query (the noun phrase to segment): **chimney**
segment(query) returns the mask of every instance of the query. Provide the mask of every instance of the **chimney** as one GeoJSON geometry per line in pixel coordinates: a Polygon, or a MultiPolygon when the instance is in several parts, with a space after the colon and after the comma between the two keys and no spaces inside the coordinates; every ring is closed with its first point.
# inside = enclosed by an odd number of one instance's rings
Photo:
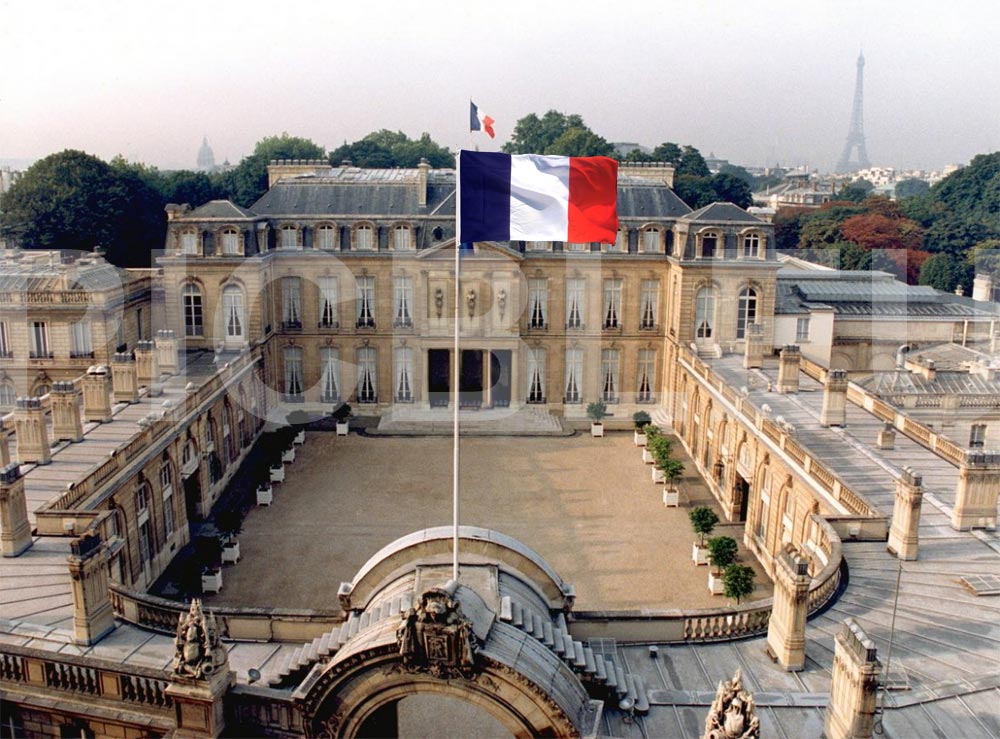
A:
{"type": "Polygon", "coordinates": [[[422,157],[417,167],[418,171],[418,205],[424,208],[427,204],[427,196],[428,182],[430,167],[428,160],[422,157]]]}

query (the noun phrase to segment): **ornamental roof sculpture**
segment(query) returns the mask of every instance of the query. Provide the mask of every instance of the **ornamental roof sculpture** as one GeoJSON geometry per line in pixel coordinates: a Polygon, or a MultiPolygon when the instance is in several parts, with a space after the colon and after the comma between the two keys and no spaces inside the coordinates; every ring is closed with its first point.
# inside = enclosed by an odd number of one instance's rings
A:
{"type": "Polygon", "coordinates": [[[189,612],[180,616],[175,639],[175,656],[172,667],[174,674],[199,679],[206,679],[225,667],[227,660],[227,652],[220,642],[217,623],[214,615],[203,613],[201,600],[196,598],[192,600],[189,612]]]}
{"type": "Polygon", "coordinates": [[[470,677],[476,670],[476,651],[478,647],[478,640],[473,631],[472,624],[462,613],[460,604],[453,596],[455,587],[432,588],[424,592],[418,605],[409,609],[397,631],[397,646],[404,665],[410,672],[427,672],[439,678],[470,677]]]}
{"type": "Polygon", "coordinates": [[[706,718],[704,739],[759,739],[760,735],[759,719],[755,714],[755,706],[752,694],[744,690],[742,685],[741,670],[737,669],[732,680],[720,681],[715,699],[706,718]]]}

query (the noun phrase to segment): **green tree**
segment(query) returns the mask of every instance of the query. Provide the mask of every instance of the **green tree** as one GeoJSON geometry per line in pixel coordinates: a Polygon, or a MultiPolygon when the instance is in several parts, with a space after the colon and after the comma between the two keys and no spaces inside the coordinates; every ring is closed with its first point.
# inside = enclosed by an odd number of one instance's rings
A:
{"type": "Polygon", "coordinates": [[[844,186],[837,194],[838,198],[844,200],[859,203],[869,196],[874,189],[874,185],[866,179],[861,178],[844,186]]]}
{"type": "Polygon", "coordinates": [[[674,189],[675,193],[690,207],[695,210],[710,204],[718,199],[710,177],[686,175],[677,175],[675,172],[674,189]]]}
{"type": "Polygon", "coordinates": [[[544,153],[551,155],[574,156],[580,157],[585,156],[611,156],[614,152],[614,148],[606,140],[585,127],[572,127],[563,132],[550,146],[545,149],[544,153]]]}
{"type": "Polygon", "coordinates": [[[253,152],[242,160],[226,179],[223,184],[227,189],[227,196],[238,205],[248,208],[266,192],[268,185],[267,167],[270,161],[280,159],[326,159],[327,155],[323,148],[308,139],[292,136],[283,132],[280,136],[272,136],[264,138],[256,144],[253,152]]]}
{"type": "Polygon", "coordinates": [[[700,545],[704,545],[705,536],[711,533],[719,521],[718,515],[710,508],[706,506],[702,506],[692,509],[689,513],[689,519],[694,533],[698,534],[700,538],[700,545]]]}
{"type": "Polygon", "coordinates": [[[931,186],[926,181],[914,178],[907,178],[896,183],[895,190],[895,197],[900,200],[926,195],[929,191],[931,186]]]}
{"type": "Polygon", "coordinates": [[[805,209],[784,207],[777,210],[773,220],[775,232],[775,248],[780,251],[788,251],[799,248],[799,242],[802,225],[802,217],[804,213],[810,212],[805,209]]]}
{"type": "Polygon", "coordinates": [[[350,145],[346,143],[331,152],[329,156],[330,163],[336,166],[347,160],[360,167],[387,168],[397,167],[410,168],[416,167],[422,159],[426,159],[431,166],[437,168],[450,168],[455,166],[455,161],[452,153],[432,140],[428,133],[423,133],[419,139],[411,139],[401,131],[395,132],[385,129],[371,133],[350,145]]]}
{"type": "Polygon", "coordinates": [[[743,599],[754,591],[755,571],[750,567],[745,565],[731,564],[726,569],[723,575],[724,593],[725,597],[735,599],[739,605],[743,599]]]}
{"type": "Polygon", "coordinates": [[[752,193],[749,183],[745,180],[732,174],[720,173],[711,177],[709,183],[715,194],[715,201],[728,202],[743,208],[749,208],[753,203],[752,193]]]}
{"type": "Polygon", "coordinates": [[[953,291],[957,285],[962,284],[964,289],[967,281],[966,276],[967,267],[966,263],[947,253],[939,253],[931,256],[921,266],[919,274],[919,285],[927,285],[946,292],[953,291]]]}
{"type": "Polygon", "coordinates": [[[587,128],[581,116],[577,114],[565,114],[552,109],[540,117],[532,112],[517,121],[510,140],[502,146],[504,152],[512,154],[543,154],[570,128],[587,128]]]}
{"type": "Polygon", "coordinates": [[[160,194],[165,203],[188,204],[195,208],[211,200],[223,197],[220,178],[213,179],[203,172],[195,172],[187,170],[178,170],[159,174],[157,184],[160,194]]]}
{"type": "Polygon", "coordinates": [[[728,536],[717,536],[709,539],[707,543],[710,561],[716,569],[716,574],[721,574],[723,570],[736,561],[738,546],[736,540],[728,536]]]}
{"type": "Polygon", "coordinates": [[[966,262],[971,272],[978,274],[985,274],[1000,275],[1000,239],[986,239],[976,244],[968,253],[966,257],[966,262]]]}
{"type": "Polygon", "coordinates": [[[659,145],[653,150],[652,155],[653,161],[664,162],[669,162],[677,165],[681,160],[683,150],[678,144],[671,142],[664,142],[659,145]]]}
{"type": "Polygon", "coordinates": [[[723,174],[732,176],[742,180],[753,190],[755,178],[747,169],[741,166],[727,163],[720,167],[719,174],[723,174]]]}
{"type": "Polygon", "coordinates": [[[709,177],[711,174],[703,157],[695,147],[686,144],[682,149],[679,160],[676,164],[676,176],[686,175],[694,177],[709,177]]]}

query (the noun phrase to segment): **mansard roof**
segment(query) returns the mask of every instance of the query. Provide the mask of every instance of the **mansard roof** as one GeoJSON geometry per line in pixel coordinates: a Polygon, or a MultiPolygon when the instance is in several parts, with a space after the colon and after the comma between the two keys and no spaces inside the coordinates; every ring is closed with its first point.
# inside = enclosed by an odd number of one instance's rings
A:
{"type": "Polygon", "coordinates": [[[187,213],[184,217],[188,219],[253,219],[256,215],[251,211],[243,208],[235,204],[228,200],[212,200],[187,213]]]}
{"type": "Polygon", "coordinates": [[[715,202],[703,207],[688,214],[684,220],[700,222],[726,222],[745,223],[749,225],[765,225],[764,221],[755,217],[743,209],[731,203],[721,202],[715,202]]]}

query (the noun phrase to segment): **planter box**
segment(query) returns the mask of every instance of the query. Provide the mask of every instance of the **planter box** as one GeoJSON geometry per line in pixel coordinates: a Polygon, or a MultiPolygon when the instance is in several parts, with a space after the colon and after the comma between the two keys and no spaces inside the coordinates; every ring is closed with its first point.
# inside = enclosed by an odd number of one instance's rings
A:
{"type": "Polygon", "coordinates": [[[235,540],[223,544],[221,555],[222,563],[235,563],[239,561],[240,555],[240,551],[239,542],[235,540]]]}
{"type": "Polygon", "coordinates": [[[708,565],[708,548],[700,546],[694,542],[692,552],[692,559],[696,565],[708,565]]]}
{"type": "Polygon", "coordinates": [[[201,577],[201,586],[203,592],[210,592],[217,593],[221,591],[222,587],[222,571],[221,570],[203,571],[201,577]]]}
{"type": "Polygon", "coordinates": [[[300,430],[296,435],[293,440],[293,444],[297,445],[301,445],[305,443],[305,430],[300,430]]]}
{"type": "Polygon", "coordinates": [[[715,576],[714,572],[710,572],[708,580],[708,590],[714,595],[724,595],[724,584],[722,575],[715,576]]]}
{"type": "Polygon", "coordinates": [[[654,460],[653,456],[649,450],[644,447],[642,453],[642,461],[647,464],[653,464],[654,460]]]}
{"type": "Polygon", "coordinates": [[[270,470],[270,482],[283,482],[285,478],[285,473],[283,467],[276,468],[272,467],[270,470]]]}
{"type": "Polygon", "coordinates": [[[336,436],[347,436],[349,429],[349,423],[345,421],[346,422],[341,423],[341,422],[336,423],[336,436]]]}
{"type": "MultiPolygon", "coordinates": [[[[269,483],[268,485],[259,487],[256,492],[256,499],[257,505],[270,505],[273,500],[273,492],[272,487],[269,483]]],[[[283,475],[283,469],[281,471],[283,475]]]]}
{"type": "Polygon", "coordinates": [[[675,488],[672,489],[668,487],[664,489],[663,496],[663,505],[677,507],[679,506],[679,490],[675,488]]]}
{"type": "Polygon", "coordinates": [[[290,463],[294,462],[295,456],[295,450],[294,446],[282,451],[281,461],[284,463],[290,463]]]}
{"type": "Polygon", "coordinates": [[[635,446],[641,447],[645,447],[647,439],[645,433],[634,431],[633,439],[635,446]]]}
{"type": "Polygon", "coordinates": [[[604,437],[604,429],[603,424],[595,423],[591,423],[591,433],[592,437],[604,437]]]}
{"type": "Polygon", "coordinates": [[[660,469],[656,467],[652,467],[651,472],[652,482],[661,484],[665,482],[664,472],[660,469]]]}

